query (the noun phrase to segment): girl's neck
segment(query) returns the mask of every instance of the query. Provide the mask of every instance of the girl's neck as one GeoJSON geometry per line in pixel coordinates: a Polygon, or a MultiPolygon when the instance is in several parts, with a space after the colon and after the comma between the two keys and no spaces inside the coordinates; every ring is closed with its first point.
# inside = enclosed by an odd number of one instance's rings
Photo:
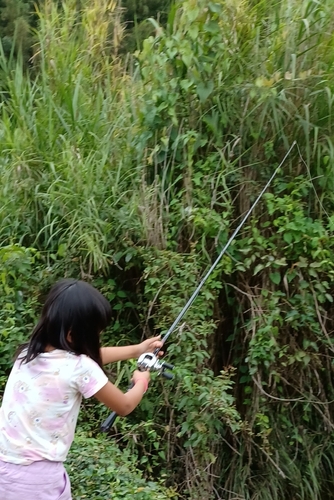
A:
{"type": "Polygon", "coordinates": [[[44,352],[50,352],[56,349],[52,346],[51,345],[47,345],[45,348],[44,352]]]}

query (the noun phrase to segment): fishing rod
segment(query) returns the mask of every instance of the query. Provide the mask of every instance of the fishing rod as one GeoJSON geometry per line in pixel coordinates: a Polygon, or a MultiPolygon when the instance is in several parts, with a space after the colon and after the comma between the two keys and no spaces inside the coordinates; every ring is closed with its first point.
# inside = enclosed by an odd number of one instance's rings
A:
{"type": "MultiPolygon", "coordinates": [[[[162,339],[163,346],[176,328],[197,297],[203,286],[220,261],[223,256],[237,235],[271,183],[297,143],[295,140],[282,160],[258,196],[228,240],[216,259],[200,282],[199,284],[162,339]]],[[[173,370],[174,366],[165,362],[160,361],[158,357],[159,352],[162,347],[155,349],[153,353],[144,353],[138,358],[137,365],[138,370],[143,371],[157,371],[159,375],[161,375],[168,379],[172,379],[173,375],[168,371],[173,370]]],[[[108,431],[115,421],[118,413],[114,412],[101,424],[101,431],[104,432],[108,431]]],[[[130,390],[133,386],[133,382],[129,387],[130,390]]]]}

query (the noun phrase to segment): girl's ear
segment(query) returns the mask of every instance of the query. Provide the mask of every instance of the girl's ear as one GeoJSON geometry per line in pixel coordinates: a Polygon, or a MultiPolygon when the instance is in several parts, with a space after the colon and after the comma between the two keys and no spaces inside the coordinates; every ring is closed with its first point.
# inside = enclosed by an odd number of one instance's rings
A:
{"type": "Polygon", "coordinates": [[[69,331],[67,335],[66,339],[70,345],[72,342],[71,331],[69,331]]]}

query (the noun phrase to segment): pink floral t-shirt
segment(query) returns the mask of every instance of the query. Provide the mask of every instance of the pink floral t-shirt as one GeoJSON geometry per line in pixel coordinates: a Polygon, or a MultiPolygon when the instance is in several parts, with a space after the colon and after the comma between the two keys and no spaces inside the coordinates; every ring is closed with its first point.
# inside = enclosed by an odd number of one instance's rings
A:
{"type": "Polygon", "coordinates": [[[40,354],[33,360],[28,363],[22,363],[19,358],[15,363],[7,382],[0,412],[0,460],[16,464],[28,465],[33,462],[42,460],[59,461],[65,460],[73,439],[82,397],[89,398],[101,389],[109,380],[97,363],[85,355],[76,355],[72,353],[57,349],[50,352],[40,354]]]}

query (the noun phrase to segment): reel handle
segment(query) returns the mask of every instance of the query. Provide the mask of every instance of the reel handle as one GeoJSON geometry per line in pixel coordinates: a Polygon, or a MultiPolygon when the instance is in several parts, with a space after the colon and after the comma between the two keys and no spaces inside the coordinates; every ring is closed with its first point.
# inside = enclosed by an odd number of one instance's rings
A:
{"type": "Polygon", "coordinates": [[[172,370],[174,369],[174,365],[169,364],[165,362],[163,362],[162,365],[164,369],[172,370]]]}

